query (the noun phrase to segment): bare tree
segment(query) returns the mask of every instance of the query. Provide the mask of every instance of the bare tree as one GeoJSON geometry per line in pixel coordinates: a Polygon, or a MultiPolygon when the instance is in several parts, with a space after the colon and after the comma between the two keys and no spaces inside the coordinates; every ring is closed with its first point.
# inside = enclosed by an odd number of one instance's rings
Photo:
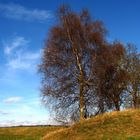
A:
{"type": "Polygon", "coordinates": [[[123,101],[122,100],[123,92],[127,87],[127,73],[124,67],[123,68],[122,60],[124,59],[125,53],[124,45],[118,42],[114,42],[113,44],[109,44],[103,45],[100,47],[98,49],[96,53],[97,54],[96,63],[94,64],[95,68],[93,69],[95,74],[95,81],[97,85],[98,101],[98,105],[99,113],[102,113],[110,109],[120,110],[120,107],[123,101]]]}
{"type": "Polygon", "coordinates": [[[39,69],[42,76],[42,94],[43,103],[47,105],[50,104],[54,107],[58,118],[63,120],[65,119],[82,120],[87,117],[108,111],[110,109],[120,110],[120,107],[124,101],[126,94],[126,89],[128,89],[128,84],[130,76],[133,73],[130,69],[130,73],[126,62],[130,62],[132,60],[126,54],[125,49],[123,44],[119,42],[109,43],[106,39],[106,30],[103,25],[101,21],[96,20],[92,20],[92,19],[87,10],[83,10],[80,14],[73,12],[70,8],[66,6],[62,6],[59,10],[58,15],[58,21],[56,25],[52,27],[49,34],[44,47],[42,61],[39,69]]]}
{"type": "Polygon", "coordinates": [[[128,72],[129,76],[129,82],[127,91],[131,97],[129,99],[131,103],[131,107],[138,108],[140,107],[140,55],[137,50],[136,46],[135,46],[132,44],[128,44],[126,49],[127,51],[125,59],[126,65],[126,71],[128,72]]]}
{"type": "Polygon", "coordinates": [[[80,120],[84,119],[85,117],[93,111],[93,106],[95,103],[95,98],[94,94],[93,81],[94,77],[92,69],[94,68],[94,62],[96,58],[95,50],[99,46],[105,43],[105,39],[104,38],[106,31],[101,22],[96,20],[92,20],[87,10],[82,10],[81,14],[77,14],[71,11],[69,7],[63,5],[59,10],[58,18],[59,20],[58,24],[52,28],[49,35],[45,45],[44,52],[42,60],[42,64],[40,66],[40,71],[42,74],[42,92],[43,102],[47,104],[47,99],[49,99],[55,107],[58,112],[64,116],[70,117],[77,112],[80,120]]]}

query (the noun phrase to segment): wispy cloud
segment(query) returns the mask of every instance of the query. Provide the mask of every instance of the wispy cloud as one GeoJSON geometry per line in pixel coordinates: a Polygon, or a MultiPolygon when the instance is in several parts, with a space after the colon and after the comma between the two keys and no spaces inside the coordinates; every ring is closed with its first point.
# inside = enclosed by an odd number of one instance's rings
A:
{"type": "Polygon", "coordinates": [[[19,52],[18,51],[16,58],[14,58],[10,60],[9,61],[7,65],[9,67],[13,69],[19,69],[26,70],[24,69],[28,70],[28,68],[32,69],[35,65],[36,67],[36,62],[40,57],[40,52],[34,52],[36,53],[28,52],[21,52],[23,53],[19,52]]]}
{"type": "Polygon", "coordinates": [[[9,41],[4,41],[3,45],[4,47],[4,52],[6,56],[7,60],[7,64],[5,64],[9,67],[7,68],[18,69],[26,70],[30,69],[31,71],[31,69],[36,67],[37,63],[41,56],[41,50],[34,52],[32,52],[27,49],[30,41],[21,36],[17,36],[13,38],[9,41]]]}
{"type": "Polygon", "coordinates": [[[40,22],[45,21],[51,18],[52,16],[51,12],[46,10],[33,9],[29,9],[21,5],[12,3],[8,3],[10,4],[0,4],[0,10],[1,14],[0,15],[1,15],[7,18],[17,19],[21,20],[32,21],[38,21],[40,22]]]}
{"type": "Polygon", "coordinates": [[[29,41],[27,40],[25,40],[25,38],[20,36],[16,36],[16,37],[7,42],[3,42],[4,48],[4,52],[6,55],[10,55],[12,52],[13,51],[18,47],[20,46],[24,46],[28,44],[29,41]]]}
{"type": "Polygon", "coordinates": [[[3,100],[4,103],[15,103],[21,101],[22,97],[18,96],[14,96],[16,97],[10,97],[8,98],[3,100]]]}

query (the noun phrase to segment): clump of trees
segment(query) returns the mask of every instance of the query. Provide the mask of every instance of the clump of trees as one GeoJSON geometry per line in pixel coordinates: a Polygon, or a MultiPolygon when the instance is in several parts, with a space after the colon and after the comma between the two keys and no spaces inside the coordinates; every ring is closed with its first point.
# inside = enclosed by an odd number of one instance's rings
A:
{"type": "Polygon", "coordinates": [[[87,10],[83,10],[80,14],[73,12],[70,8],[66,6],[62,6],[59,10],[58,15],[58,20],[57,24],[52,27],[49,34],[47,39],[45,45],[43,52],[42,61],[40,65],[39,70],[42,75],[42,100],[45,105],[51,104],[55,109],[57,116],[63,119],[81,120],[85,118],[105,112],[111,110],[120,110],[120,107],[132,107],[136,108],[140,107],[140,94],[139,96],[140,88],[140,56],[135,47],[131,44],[125,45],[118,41],[108,42],[106,38],[106,34],[107,32],[101,21],[97,20],[93,20],[87,10]]]}

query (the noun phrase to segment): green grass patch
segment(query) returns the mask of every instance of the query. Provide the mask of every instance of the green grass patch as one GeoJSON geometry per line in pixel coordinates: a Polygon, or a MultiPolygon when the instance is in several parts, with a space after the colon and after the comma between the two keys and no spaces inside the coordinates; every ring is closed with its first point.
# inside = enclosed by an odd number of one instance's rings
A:
{"type": "Polygon", "coordinates": [[[15,135],[0,135],[0,140],[39,140],[41,138],[37,137],[25,136],[15,135]]]}
{"type": "Polygon", "coordinates": [[[60,129],[61,128],[63,127],[47,126],[36,126],[34,127],[16,127],[4,128],[0,128],[0,140],[39,140],[45,135],[51,132],[53,132],[60,129]]]}

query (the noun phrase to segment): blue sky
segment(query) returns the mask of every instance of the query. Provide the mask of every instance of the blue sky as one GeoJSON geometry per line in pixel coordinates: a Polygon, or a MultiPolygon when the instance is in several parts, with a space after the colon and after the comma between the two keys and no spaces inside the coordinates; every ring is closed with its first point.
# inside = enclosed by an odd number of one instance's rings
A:
{"type": "Polygon", "coordinates": [[[47,34],[49,30],[56,22],[55,13],[58,7],[62,4],[66,3],[70,5],[72,9],[78,12],[83,8],[87,8],[91,14],[93,18],[102,20],[104,24],[108,31],[108,35],[107,36],[108,40],[119,40],[125,43],[130,42],[135,43],[139,49],[140,43],[140,38],[139,40],[140,30],[139,26],[140,24],[140,0],[0,0],[0,74],[1,72],[0,81],[0,126],[8,125],[25,124],[29,124],[29,122],[32,124],[53,123],[52,116],[50,116],[49,109],[42,106],[40,102],[40,77],[37,71],[37,65],[39,64],[45,39],[47,38],[47,34]]]}

